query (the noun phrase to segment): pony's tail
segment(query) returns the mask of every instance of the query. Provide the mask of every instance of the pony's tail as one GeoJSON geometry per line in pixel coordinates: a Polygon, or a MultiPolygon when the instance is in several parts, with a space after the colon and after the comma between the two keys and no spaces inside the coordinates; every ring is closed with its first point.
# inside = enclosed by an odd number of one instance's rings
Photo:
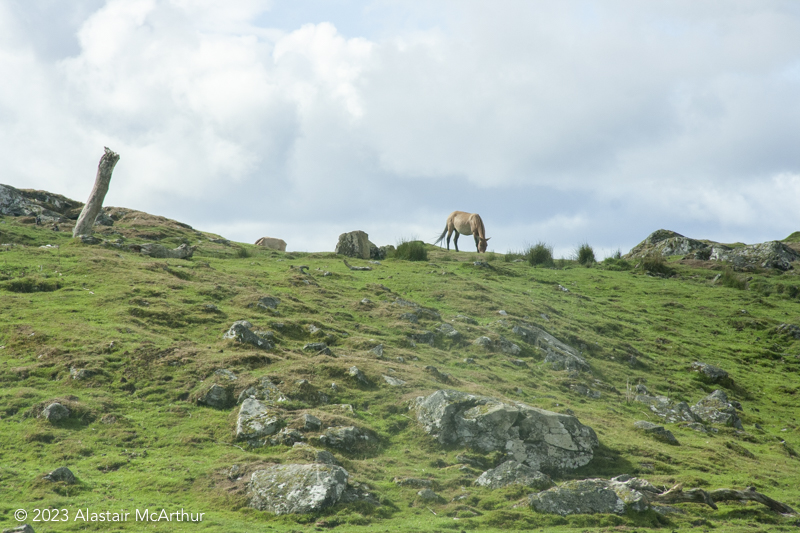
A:
{"type": "Polygon", "coordinates": [[[443,241],[445,238],[447,231],[447,226],[446,224],[445,228],[442,233],[439,237],[433,244],[436,245],[443,241]]]}

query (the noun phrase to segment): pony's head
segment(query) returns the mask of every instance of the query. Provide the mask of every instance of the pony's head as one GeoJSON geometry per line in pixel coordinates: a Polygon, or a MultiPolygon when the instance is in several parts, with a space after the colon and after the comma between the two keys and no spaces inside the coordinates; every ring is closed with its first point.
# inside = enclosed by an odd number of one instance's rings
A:
{"type": "Polygon", "coordinates": [[[479,254],[480,253],[485,253],[488,246],[488,240],[491,238],[479,238],[478,247],[479,254]]]}

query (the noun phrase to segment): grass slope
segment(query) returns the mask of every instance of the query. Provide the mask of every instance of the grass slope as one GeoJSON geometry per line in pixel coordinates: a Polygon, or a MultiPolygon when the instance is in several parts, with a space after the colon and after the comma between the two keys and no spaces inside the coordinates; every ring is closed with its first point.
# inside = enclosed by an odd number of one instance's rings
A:
{"type": "Polygon", "coordinates": [[[368,272],[351,272],[335,254],[287,254],[226,242],[160,218],[148,218],[146,231],[125,216],[106,231],[133,243],[158,239],[165,245],[202,242],[190,261],[152,259],[118,249],[74,243],[67,234],[0,217],[0,529],[14,527],[14,509],[68,508],[70,521],[35,525],[37,531],[138,531],[142,523],[87,523],[72,520],[79,508],[97,512],[151,508],[206,513],[202,524],[173,522],[157,527],[172,531],[306,531],[319,521],[343,531],[494,531],[535,528],[632,530],[643,527],[685,528],[700,525],[731,531],[793,529],[796,518],[780,517],[756,504],[721,505],[718,511],[686,503],[677,515],[587,516],[562,517],[537,514],[517,505],[528,493],[519,487],[492,491],[471,486],[476,476],[499,457],[481,457],[462,449],[442,449],[421,431],[406,408],[413,398],[447,387],[519,401],[549,410],[572,413],[597,431],[601,446],[592,462],[567,478],[610,477],[625,473],[644,477],[657,485],[741,489],[751,486],[800,510],[800,469],[797,413],[800,342],[776,330],[781,323],[800,324],[797,275],[768,272],[752,274],[745,291],[712,282],[717,272],[698,262],[669,262],[675,277],[652,277],[613,261],[587,268],[568,261],[563,269],[536,268],[488,253],[490,268],[473,265],[477,255],[428,248],[428,263],[388,259],[368,272]],[[249,449],[234,441],[235,408],[223,411],[197,405],[194,400],[214,382],[225,383],[220,368],[234,372],[236,393],[267,375],[290,397],[281,415],[286,425],[296,428],[303,413],[312,413],[329,425],[356,425],[376,433],[379,444],[348,455],[332,450],[355,482],[366,483],[383,505],[342,505],[320,515],[278,517],[247,508],[242,485],[227,478],[233,464],[250,471],[258,464],[304,462],[308,451],[281,445],[249,449]],[[725,392],[743,405],[744,433],[723,427],[708,435],[670,424],[681,446],[666,445],[633,430],[634,420],[660,421],[642,404],[630,401],[629,387],[644,383],[651,392],[693,404],[715,389],[689,370],[695,360],[727,369],[735,382],[725,392]],[[514,323],[533,323],[583,351],[594,372],[571,376],[543,364],[543,353],[511,334],[514,323]],[[461,345],[439,337],[434,346],[408,343],[408,335],[433,330],[441,323],[421,315],[418,325],[400,318],[411,309],[396,304],[397,297],[436,311],[466,337],[461,345]],[[274,332],[278,347],[270,353],[235,345],[221,336],[239,318],[274,332]],[[429,478],[448,504],[418,502],[415,489],[393,483],[395,477],[429,478]],[[524,349],[516,358],[470,344],[480,335],[508,338],[524,349]],[[52,425],[36,415],[55,398],[74,410],[73,418],[61,425],[52,425]],[[44,473],[67,465],[79,479],[77,486],[42,481],[44,473]],[[303,352],[305,343],[327,341],[336,357],[303,352]],[[359,386],[347,372],[356,364],[373,383],[359,386]],[[276,311],[253,304],[267,294],[282,300],[276,311]],[[427,365],[451,375],[451,384],[440,383],[427,365]],[[388,386],[382,374],[406,380],[404,387],[388,386]],[[580,394],[578,384],[601,393],[599,400],[580,394]],[[91,376],[73,380],[71,370],[86,369],[91,376]],[[475,318],[477,325],[457,321],[457,314],[475,318]],[[382,359],[370,351],[377,344],[385,346],[382,359]],[[329,395],[329,403],[319,403],[319,391],[329,395]],[[294,267],[308,265],[307,277],[294,267]]]}

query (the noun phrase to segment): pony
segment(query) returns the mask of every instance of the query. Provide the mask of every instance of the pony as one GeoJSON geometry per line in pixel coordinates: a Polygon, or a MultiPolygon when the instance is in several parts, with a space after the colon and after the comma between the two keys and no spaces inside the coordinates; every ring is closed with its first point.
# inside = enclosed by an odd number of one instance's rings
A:
{"type": "Polygon", "coordinates": [[[446,237],[447,249],[449,250],[451,235],[455,232],[454,242],[455,250],[458,252],[457,242],[460,234],[472,234],[474,238],[478,253],[485,253],[488,243],[489,238],[485,238],[485,228],[480,216],[476,213],[468,213],[460,211],[454,211],[448,216],[445,229],[434,244],[439,244],[446,237]]]}

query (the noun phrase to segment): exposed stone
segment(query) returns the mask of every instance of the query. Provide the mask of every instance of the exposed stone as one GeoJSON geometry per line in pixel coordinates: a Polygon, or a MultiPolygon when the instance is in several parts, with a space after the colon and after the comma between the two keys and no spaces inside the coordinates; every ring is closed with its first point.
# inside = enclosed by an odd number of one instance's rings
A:
{"type": "Polygon", "coordinates": [[[665,419],[665,422],[671,423],[682,422],[695,422],[699,420],[693,412],[689,405],[684,402],[675,403],[665,396],[652,396],[645,394],[636,394],[635,401],[642,403],[647,404],[652,412],[665,419]]]}
{"type": "Polygon", "coordinates": [[[4,529],[1,533],[35,533],[34,528],[28,524],[24,524],[19,526],[8,529],[4,529]]]}
{"type": "Polygon", "coordinates": [[[315,462],[325,464],[334,465],[338,465],[338,462],[333,454],[328,451],[324,450],[317,450],[315,454],[315,462]]]}
{"type": "Polygon", "coordinates": [[[98,374],[98,371],[91,369],[71,367],[70,370],[70,377],[74,380],[81,380],[90,378],[98,374]]]}
{"type": "Polygon", "coordinates": [[[646,493],[656,494],[661,492],[648,482],[644,480],[627,476],[619,476],[610,480],[600,479],[589,479],[569,481],[529,497],[529,505],[538,512],[558,514],[563,516],[575,514],[589,514],[602,513],[623,515],[629,510],[641,512],[647,510],[649,506],[646,493]]]}
{"type": "Polygon", "coordinates": [[[463,315],[459,314],[454,317],[454,320],[468,324],[473,325],[478,325],[478,322],[474,319],[466,315],[463,315]]]}
{"type": "Polygon", "coordinates": [[[546,352],[545,362],[551,363],[554,369],[559,370],[582,371],[588,371],[591,369],[589,364],[582,358],[579,351],[571,346],[557,339],[542,329],[529,324],[524,326],[517,325],[513,327],[512,332],[520,337],[527,343],[538,347],[546,352]]]}
{"type": "Polygon", "coordinates": [[[310,414],[307,413],[303,415],[303,429],[307,431],[317,431],[322,428],[322,423],[320,419],[310,414]]]}
{"type": "Polygon", "coordinates": [[[517,355],[521,353],[521,348],[517,345],[501,336],[495,344],[497,346],[501,353],[512,355],[517,355]]]}
{"type": "Polygon", "coordinates": [[[493,345],[492,339],[486,336],[481,336],[476,339],[473,343],[475,345],[483,347],[487,349],[491,349],[493,345]]]}
{"type": "Polygon", "coordinates": [[[300,514],[316,512],[336,504],[346,489],[349,474],[339,466],[316,463],[314,464],[300,464],[276,465],[253,473],[248,487],[249,505],[254,508],[279,515],[288,514],[300,514]]]}
{"type": "Polygon", "coordinates": [[[379,249],[372,243],[368,240],[368,234],[359,230],[341,234],[335,248],[335,253],[351,257],[366,259],[381,259],[379,249]]]}
{"type": "Polygon", "coordinates": [[[797,325],[791,324],[785,324],[785,323],[776,327],[776,331],[780,334],[788,335],[796,339],[800,339],[800,329],[797,325]]]}
{"type": "Polygon", "coordinates": [[[379,344],[371,349],[370,351],[375,355],[378,357],[382,357],[384,353],[384,348],[383,344],[379,344]]]}
{"type": "Polygon", "coordinates": [[[451,339],[456,342],[462,341],[462,336],[451,324],[447,323],[443,323],[436,329],[445,337],[451,339]]]}
{"type": "Polygon", "coordinates": [[[202,396],[198,398],[197,403],[218,409],[224,409],[230,406],[232,402],[232,398],[228,389],[217,384],[213,384],[202,396]]]}
{"type": "Polygon", "coordinates": [[[182,244],[178,247],[174,249],[169,249],[162,245],[155,243],[149,243],[140,246],[140,254],[156,258],[187,259],[191,258],[196,248],[195,246],[189,246],[186,244],[182,244]]]}
{"type": "Polygon", "coordinates": [[[276,413],[272,411],[265,405],[256,399],[252,398],[247,398],[242,402],[237,419],[236,432],[236,438],[239,440],[251,440],[256,439],[274,434],[278,429],[279,423],[279,419],[276,413]]]}
{"type": "Polygon", "coordinates": [[[45,475],[44,479],[54,482],[63,482],[67,484],[73,484],[77,482],[76,478],[69,468],[65,467],[60,467],[55,470],[45,475]]]}
{"type": "Polygon", "coordinates": [[[673,231],[660,229],[654,232],[643,241],[633,248],[626,256],[628,258],[640,258],[655,253],[659,253],[663,256],[684,255],[697,253],[704,250],[710,252],[710,246],[703,242],[686,237],[673,231]]]}
{"type": "Polygon", "coordinates": [[[742,430],[743,426],[741,421],[736,413],[736,409],[728,400],[727,396],[723,390],[715,390],[713,393],[702,399],[695,405],[691,407],[691,411],[695,414],[700,421],[708,423],[715,423],[733,427],[742,430]]]}
{"type": "Polygon", "coordinates": [[[369,435],[357,427],[351,426],[337,427],[328,428],[320,438],[320,442],[324,445],[348,452],[353,451],[354,447],[368,443],[371,439],[369,435]]]}
{"type": "Polygon", "coordinates": [[[415,313],[407,312],[409,313],[403,313],[400,317],[401,320],[404,320],[415,324],[418,323],[419,319],[418,315],[415,313]]]}
{"type": "Polygon", "coordinates": [[[599,391],[591,389],[584,385],[579,383],[577,384],[574,383],[569,385],[569,388],[577,393],[588,397],[594,399],[599,399],[602,397],[602,393],[599,391]]]}
{"type": "Polygon", "coordinates": [[[434,333],[430,332],[425,332],[423,333],[413,334],[409,335],[410,340],[420,343],[427,344],[431,346],[434,346],[435,337],[434,333]]]}
{"type": "Polygon", "coordinates": [[[47,419],[49,422],[54,423],[67,419],[70,415],[70,410],[58,402],[54,402],[49,405],[42,411],[41,416],[47,419]]]}
{"type": "Polygon", "coordinates": [[[364,373],[364,372],[359,369],[355,366],[351,366],[348,372],[350,376],[354,378],[357,383],[363,386],[368,386],[371,384],[370,381],[364,373]]]}
{"type": "Polygon", "coordinates": [[[21,216],[34,217],[38,215],[42,223],[47,224],[68,222],[67,213],[73,210],[80,210],[83,204],[59,195],[44,191],[22,190],[6,185],[0,184],[0,215],[11,216],[21,216]]]}
{"type": "Polygon", "coordinates": [[[736,267],[745,269],[760,268],[773,268],[784,271],[794,268],[791,263],[800,259],[800,254],[782,242],[776,241],[771,241],[763,243],[755,244],[736,248],[729,248],[722,246],[716,246],[708,259],[713,260],[728,261],[736,267]]]}
{"type": "Polygon", "coordinates": [[[264,350],[270,350],[274,348],[274,344],[265,338],[251,330],[252,324],[245,320],[240,320],[233,323],[227,332],[223,335],[223,339],[232,339],[236,342],[244,344],[248,344],[264,350]]]}
{"type": "Polygon", "coordinates": [[[425,488],[417,492],[417,495],[422,501],[430,503],[445,503],[446,500],[442,497],[429,488],[425,488]]]}
{"type": "Polygon", "coordinates": [[[534,489],[538,491],[542,491],[554,486],[552,479],[548,476],[523,464],[513,460],[509,460],[497,467],[484,472],[474,481],[475,485],[487,487],[495,489],[514,484],[520,484],[534,489]]]}
{"type": "Polygon", "coordinates": [[[712,365],[700,362],[694,362],[691,366],[692,370],[701,374],[705,382],[712,383],[730,383],[729,374],[724,370],[712,365]]]}
{"type": "Polygon", "coordinates": [[[276,436],[269,439],[270,445],[281,445],[292,446],[296,443],[302,442],[305,439],[299,431],[289,428],[284,428],[275,435],[276,436]]]}
{"type": "Polygon", "coordinates": [[[581,356],[565,354],[557,351],[549,351],[545,357],[544,362],[551,364],[554,370],[583,371],[590,371],[590,366],[581,356]]]}
{"type": "Polygon", "coordinates": [[[394,483],[400,486],[406,486],[416,488],[429,488],[433,487],[433,483],[431,480],[416,478],[403,478],[395,477],[393,480],[394,483]]]}
{"type": "Polygon", "coordinates": [[[266,404],[273,404],[277,402],[286,402],[287,398],[281,392],[276,385],[271,382],[269,378],[263,376],[259,381],[243,390],[238,397],[237,403],[242,403],[247,398],[252,397],[261,401],[266,404]]]}
{"type": "Polygon", "coordinates": [[[430,365],[424,366],[424,371],[430,374],[438,381],[442,383],[450,383],[453,381],[451,375],[440,371],[435,367],[430,365]]]}
{"type": "Polygon", "coordinates": [[[238,380],[237,376],[231,371],[226,369],[218,369],[213,374],[221,378],[226,379],[230,381],[234,381],[238,380]]]}
{"type": "Polygon", "coordinates": [[[481,452],[505,451],[509,458],[526,464],[535,470],[558,472],[583,466],[592,459],[594,450],[599,444],[595,432],[572,416],[554,413],[517,402],[505,403],[493,398],[469,394],[453,390],[439,390],[427,397],[419,397],[413,406],[418,420],[426,432],[436,438],[440,444],[466,446],[481,452]]]}
{"type": "Polygon", "coordinates": [[[652,435],[656,439],[669,444],[677,445],[679,444],[677,440],[671,432],[660,425],[655,424],[648,421],[638,421],[633,424],[636,428],[641,430],[645,433],[652,435]]]}

